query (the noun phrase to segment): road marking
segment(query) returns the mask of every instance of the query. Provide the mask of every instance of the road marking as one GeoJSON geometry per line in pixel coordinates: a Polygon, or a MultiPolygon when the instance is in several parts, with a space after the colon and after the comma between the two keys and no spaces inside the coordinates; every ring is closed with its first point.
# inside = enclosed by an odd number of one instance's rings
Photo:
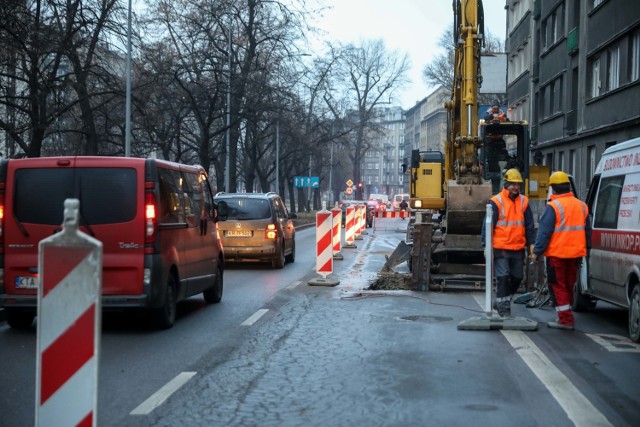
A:
{"type": "Polygon", "coordinates": [[[640,344],[630,341],[630,339],[619,335],[601,334],[587,334],[586,335],[602,346],[608,351],[613,352],[631,352],[640,353],[640,344]]]}
{"type": "Polygon", "coordinates": [[[131,412],[130,415],[147,415],[152,411],[159,406],[190,379],[197,373],[195,372],[183,372],[179,374],[131,412]]]}
{"type": "Polygon", "coordinates": [[[240,324],[243,326],[250,326],[252,325],[258,320],[266,313],[270,310],[267,309],[259,309],[258,311],[253,314],[253,315],[243,322],[240,324]]]}
{"type": "Polygon", "coordinates": [[[302,281],[295,281],[286,287],[286,289],[293,289],[297,287],[298,285],[302,283],[302,281]]]}
{"type": "Polygon", "coordinates": [[[601,412],[596,409],[591,403],[551,361],[545,355],[523,331],[501,330],[501,332],[531,370],[546,387],[563,409],[569,418],[578,426],[608,426],[612,425],[601,412]]]}

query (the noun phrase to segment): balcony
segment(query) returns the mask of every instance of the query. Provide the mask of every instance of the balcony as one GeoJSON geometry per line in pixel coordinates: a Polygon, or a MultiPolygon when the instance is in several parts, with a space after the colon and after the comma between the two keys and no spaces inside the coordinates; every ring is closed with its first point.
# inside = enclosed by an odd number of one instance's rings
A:
{"type": "Polygon", "coordinates": [[[531,77],[532,81],[537,82],[539,79],[539,73],[540,63],[539,59],[537,59],[533,61],[531,72],[531,77]]]}
{"type": "Polygon", "coordinates": [[[577,53],[579,49],[579,34],[578,27],[575,27],[569,31],[567,39],[567,50],[569,55],[573,55],[577,53]]]}

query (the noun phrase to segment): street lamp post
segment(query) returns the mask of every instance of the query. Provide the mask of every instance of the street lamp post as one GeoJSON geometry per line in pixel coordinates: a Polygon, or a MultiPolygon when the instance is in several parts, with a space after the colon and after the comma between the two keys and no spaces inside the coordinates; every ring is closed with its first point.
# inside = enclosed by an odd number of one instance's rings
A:
{"type": "Polygon", "coordinates": [[[125,157],[130,157],[131,153],[131,31],[132,9],[132,0],[128,0],[127,38],[126,74],[126,88],[125,111],[125,157]]]}
{"type": "Polygon", "coordinates": [[[230,140],[231,106],[230,107],[231,99],[231,77],[232,73],[231,66],[232,43],[231,45],[232,33],[232,27],[231,14],[229,10],[228,40],[228,49],[227,53],[228,59],[228,80],[227,85],[226,110],[226,148],[225,169],[224,188],[226,192],[230,192],[230,151],[231,144],[230,140]]]}
{"type": "Polygon", "coordinates": [[[276,175],[275,179],[276,193],[280,194],[279,193],[279,167],[280,149],[280,145],[279,124],[279,119],[276,123],[276,175]]]}

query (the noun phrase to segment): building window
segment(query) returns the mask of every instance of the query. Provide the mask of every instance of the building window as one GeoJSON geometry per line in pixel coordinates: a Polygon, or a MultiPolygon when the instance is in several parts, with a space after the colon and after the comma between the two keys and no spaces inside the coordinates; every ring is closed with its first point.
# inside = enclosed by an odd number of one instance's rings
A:
{"type": "Polygon", "coordinates": [[[565,163],[564,152],[562,151],[561,150],[558,154],[558,170],[565,171],[565,163]]]}
{"type": "Polygon", "coordinates": [[[640,77],[640,30],[636,30],[631,36],[631,39],[629,45],[629,53],[628,57],[629,71],[628,69],[629,82],[637,81],[640,77]]]}
{"type": "Polygon", "coordinates": [[[561,39],[564,35],[564,3],[562,3],[541,23],[542,31],[542,38],[541,43],[545,50],[561,39]]]}
{"type": "Polygon", "coordinates": [[[577,154],[575,150],[570,150],[569,157],[569,172],[572,176],[576,177],[576,172],[577,154]]]}
{"type": "Polygon", "coordinates": [[[591,80],[590,89],[590,95],[592,98],[600,95],[601,93],[600,65],[600,57],[591,60],[590,71],[590,82],[591,80]]]}
{"type": "Polygon", "coordinates": [[[593,0],[592,3],[592,9],[596,8],[598,6],[604,2],[604,0],[593,0]]]}
{"type": "Polygon", "coordinates": [[[607,88],[610,91],[619,88],[619,46],[615,46],[608,49],[608,56],[607,88]]]}

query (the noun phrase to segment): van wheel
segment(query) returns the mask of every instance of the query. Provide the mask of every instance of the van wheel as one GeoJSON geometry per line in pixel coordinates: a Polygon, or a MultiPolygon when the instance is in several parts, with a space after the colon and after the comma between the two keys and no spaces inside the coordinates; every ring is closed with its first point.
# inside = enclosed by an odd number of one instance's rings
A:
{"type": "Polygon", "coordinates": [[[292,247],[291,252],[290,254],[286,256],[286,262],[289,263],[294,263],[295,261],[295,248],[296,250],[295,243],[295,238],[292,243],[292,247]]]}
{"type": "Polygon", "coordinates": [[[632,292],[630,300],[629,313],[629,334],[632,341],[636,342],[640,342],[640,284],[636,284],[632,292]]]}
{"type": "Polygon", "coordinates": [[[211,304],[219,303],[221,301],[223,292],[223,270],[221,265],[218,265],[216,274],[216,278],[214,283],[212,287],[203,291],[203,296],[206,303],[211,304]]]}
{"type": "Polygon", "coordinates": [[[573,293],[573,297],[571,307],[573,311],[578,312],[583,312],[595,308],[597,300],[588,295],[584,295],[581,290],[582,288],[582,282],[583,278],[581,276],[580,271],[578,271],[577,279],[574,285],[573,293]]]}
{"type": "Polygon", "coordinates": [[[164,304],[160,307],[153,310],[153,321],[156,327],[160,329],[169,329],[174,325],[176,317],[176,308],[177,302],[176,289],[177,287],[175,278],[173,274],[169,274],[167,281],[165,299],[164,304]]]}
{"type": "Polygon", "coordinates": [[[272,260],[272,268],[277,269],[281,269],[283,268],[285,263],[284,246],[284,241],[282,241],[282,244],[277,255],[277,257],[272,260]]]}
{"type": "Polygon", "coordinates": [[[9,326],[15,329],[27,329],[32,326],[35,315],[35,313],[18,309],[6,308],[6,312],[7,322],[9,326]]]}

